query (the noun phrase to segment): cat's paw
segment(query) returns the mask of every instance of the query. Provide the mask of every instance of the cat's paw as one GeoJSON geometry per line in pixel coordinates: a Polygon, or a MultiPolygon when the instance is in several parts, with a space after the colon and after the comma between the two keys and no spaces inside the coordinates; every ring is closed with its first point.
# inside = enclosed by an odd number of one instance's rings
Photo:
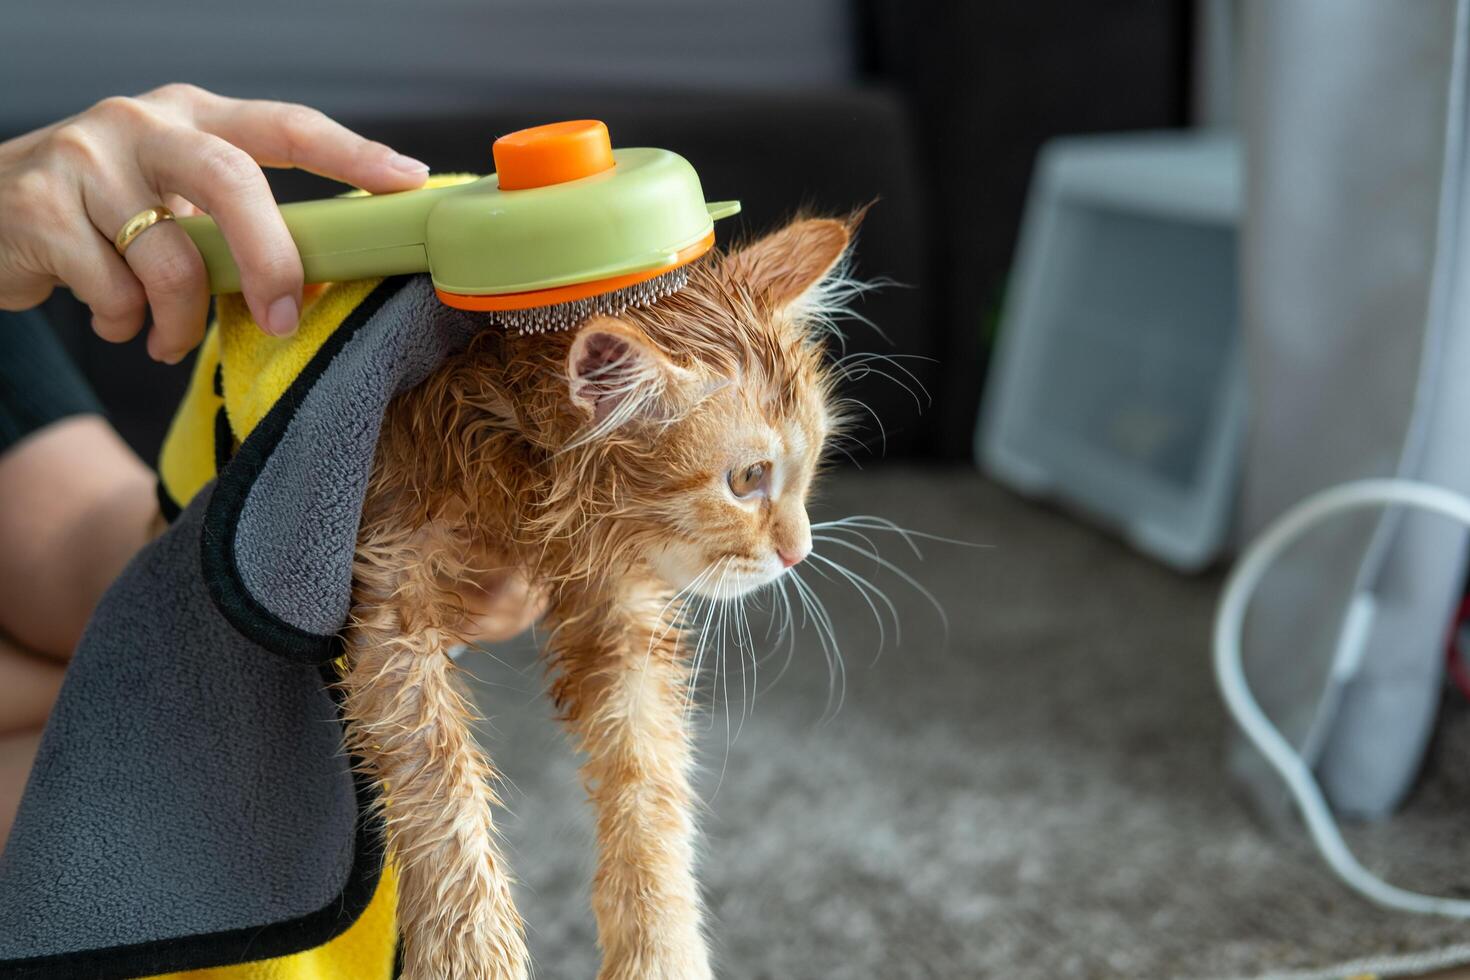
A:
{"type": "Polygon", "coordinates": [[[627,963],[614,965],[605,964],[597,975],[597,980],[713,980],[713,974],[707,962],[697,963],[666,963],[649,964],[638,960],[627,963]]]}
{"type": "Polygon", "coordinates": [[[672,936],[665,935],[653,940],[608,949],[596,980],[714,980],[705,939],[696,931],[685,931],[682,935],[672,936]]]}
{"type": "Polygon", "coordinates": [[[437,948],[422,950],[420,956],[410,949],[405,949],[401,980],[529,980],[531,974],[529,954],[521,938],[517,935],[497,940],[486,947],[476,948],[453,941],[437,944],[437,948]]]}

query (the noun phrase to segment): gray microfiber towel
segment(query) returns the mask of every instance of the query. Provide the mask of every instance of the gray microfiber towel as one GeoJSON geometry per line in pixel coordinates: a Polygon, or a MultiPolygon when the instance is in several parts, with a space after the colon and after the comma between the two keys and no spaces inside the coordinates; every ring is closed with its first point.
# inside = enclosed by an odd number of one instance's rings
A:
{"type": "Polygon", "coordinates": [[[382,870],[383,831],[370,806],[373,793],[345,755],[332,669],[349,606],[352,553],[383,412],[393,395],[419,382],[486,324],[486,317],[450,309],[436,300],[427,276],[384,280],[347,316],[218,474],[161,536],[134,559],[101,602],[82,639],[44,736],[11,838],[0,860],[0,977],[129,977],[263,959],[321,945],[349,927],[367,906],[382,870]]]}

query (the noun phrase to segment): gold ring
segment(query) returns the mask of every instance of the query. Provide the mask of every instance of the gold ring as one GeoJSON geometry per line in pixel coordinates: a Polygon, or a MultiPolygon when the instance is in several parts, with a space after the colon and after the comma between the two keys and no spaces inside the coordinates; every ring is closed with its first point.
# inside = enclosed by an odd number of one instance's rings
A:
{"type": "Polygon", "coordinates": [[[140,211],[126,222],[114,238],[115,247],[119,255],[124,255],[126,250],[141,233],[159,222],[172,220],[176,217],[170,209],[162,205],[157,205],[140,211]]]}

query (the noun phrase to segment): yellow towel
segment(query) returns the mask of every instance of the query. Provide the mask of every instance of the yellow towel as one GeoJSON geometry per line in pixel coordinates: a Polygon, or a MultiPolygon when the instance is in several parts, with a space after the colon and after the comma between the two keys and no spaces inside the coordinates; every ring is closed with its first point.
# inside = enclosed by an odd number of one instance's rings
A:
{"type": "MultiPolygon", "coordinates": [[[[162,500],[178,512],[208,484],[346,318],[382,281],[373,279],[309,288],[297,332],[287,339],[268,336],[258,328],[240,294],[219,297],[216,318],[201,347],[186,395],[172,422],[158,462],[162,500]]],[[[349,929],[324,945],[286,956],[235,965],[166,975],[166,980],[387,980],[392,976],[396,942],[396,890],[393,869],[387,866],[363,915],[349,929]]],[[[451,174],[432,177],[428,186],[442,186],[477,179],[477,175],[451,174]]]]}
{"type": "Polygon", "coordinates": [[[352,310],[382,281],[374,279],[331,284],[306,302],[296,334],[285,338],[270,337],[257,327],[239,293],[218,298],[216,322],[205,335],[185,397],[170,426],[159,458],[159,477],[171,503],[181,510],[217,473],[222,464],[253,429],[352,310]]]}
{"type": "MultiPolygon", "coordinates": [[[[315,294],[306,305],[296,334],[288,338],[269,337],[256,326],[239,294],[221,297],[217,304],[218,317],[202,345],[186,395],[171,424],[159,461],[160,482],[169,501],[181,510],[217,474],[218,470],[346,317],[381,280],[333,284],[315,294]]],[[[221,967],[162,975],[156,980],[389,980],[393,973],[396,943],[396,889],[392,866],[386,866],[366,911],[349,929],[323,945],[281,957],[221,967]]]]}
{"type": "Polygon", "coordinates": [[[321,946],[285,956],[229,966],[160,975],[151,980],[389,980],[393,975],[396,941],[396,890],[393,869],[389,864],[384,869],[373,897],[362,915],[348,930],[321,946]]]}
{"type": "MultiPolygon", "coordinates": [[[[158,462],[161,481],[170,501],[180,509],[217,473],[217,466],[230,454],[229,438],[237,444],[253,429],[349,313],[382,281],[374,279],[331,284],[320,290],[309,290],[297,333],[284,339],[267,336],[256,326],[240,294],[219,297],[216,320],[201,347],[188,391],[173,421],[158,462]],[[222,408],[228,421],[228,431],[219,422],[222,408]]],[[[429,178],[426,187],[447,186],[480,179],[476,174],[438,174],[429,178]]]]}

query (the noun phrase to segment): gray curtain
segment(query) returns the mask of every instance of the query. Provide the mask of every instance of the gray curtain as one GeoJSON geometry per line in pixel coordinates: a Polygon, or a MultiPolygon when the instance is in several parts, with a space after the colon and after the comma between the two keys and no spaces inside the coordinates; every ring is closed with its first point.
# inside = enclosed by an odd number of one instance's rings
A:
{"type": "MultiPolygon", "coordinates": [[[[1246,0],[1243,18],[1240,109],[1246,152],[1246,211],[1242,236],[1243,319],[1252,396],[1240,525],[1246,538],[1310,492],[1354,478],[1399,474],[1470,492],[1470,266],[1459,198],[1466,188],[1460,164],[1464,80],[1454,57],[1461,15],[1455,0],[1246,0]]],[[[1413,783],[1439,702],[1445,632],[1461,588],[1466,534],[1437,518],[1389,513],[1322,526],[1262,582],[1247,627],[1247,671],[1264,707],[1312,761],[1333,804],[1346,813],[1373,817],[1392,811],[1413,783]],[[1357,670],[1338,684],[1328,679],[1350,602],[1368,611],[1357,670]]],[[[1280,795],[1247,752],[1238,751],[1234,762],[1269,799],[1280,795]]]]}

